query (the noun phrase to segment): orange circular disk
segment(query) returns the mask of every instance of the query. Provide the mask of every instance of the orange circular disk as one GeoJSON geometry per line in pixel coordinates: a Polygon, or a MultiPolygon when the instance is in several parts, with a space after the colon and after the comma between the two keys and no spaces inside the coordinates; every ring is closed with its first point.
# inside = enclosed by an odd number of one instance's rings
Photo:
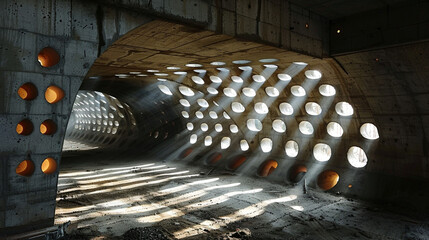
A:
{"type": "Polygon", "coordinates": [[[32,161],[30,160],[23,160],[16,168],[16,174],[23,176],[31,176],[33,174],[34,170],[34,165],[32,161]]]}
{"type": "Polygon", "coordinates": [[[55,160],[54,159],[49,157],[50,158],[47,158],[42,162],[41,169],[45,174],[51,174],[55,172],[57,168],[57,164],[55,160]]]}
{"type": "Polygon", "coordinates": [[[34,84],[33,84],[29,82],[24,84],[17,90],[19,96],[24,100],[32,100],[37,97],[37,89],[34,84]]]}
{"type": "Polygon", "coordinates": [[[45,47],[39,52],[38,56],[38,60],[42,67],[51,67],[55,65],[60,61],[60,57],[57,51],[54,49],[50,47],[45,47]]]}
{"type": "Polygon", "coordinates": [[[16,132],[20,135],[26,135],[24,136],[31,134],[33,130],[33,126],[32,122],[28,119],[24,119],[17,124],[16,128],[16,132]]]}
{"type": "Polygon", "coordinates": [[[339,175],[337,172],[330,170],[326,170],[319,174],[318,178],[317,183],[320,188],[324,190],[328,190],[334,187],[338,183],[339,179],[339,175]]]}
{"type": "Polygon", "coordinates": [[[56,86],[52,85],[48,87],[45,92],[45,98],[47,102],[53,104],[58,102],[63,99],[65,94],[63,90],[56,86]]]}
{"type": "Polygon", "coordinates": [[[50,119],[46,119],[48,120],[43,121],[40,126],[40,132],[44,135],[51,135],[55,133],[57,129],[57,127],[54,121],[50,119]]]}

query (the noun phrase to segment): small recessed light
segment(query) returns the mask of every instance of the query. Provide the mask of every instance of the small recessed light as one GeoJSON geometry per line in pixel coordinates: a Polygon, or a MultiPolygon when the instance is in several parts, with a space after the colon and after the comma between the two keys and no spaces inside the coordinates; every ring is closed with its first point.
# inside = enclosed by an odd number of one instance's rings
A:
{"type": "Polygon", "coordinates": [[[306,28],[309,28],[309,24],[307,22],[305,25],[306,28]]]}
{"type": "Polygon", "coordinates": [[[338,33],[336,34],[338,34],[342,33],[341,32],[340,28],[339,30],[338,28],[336,32],[338,33]]]}

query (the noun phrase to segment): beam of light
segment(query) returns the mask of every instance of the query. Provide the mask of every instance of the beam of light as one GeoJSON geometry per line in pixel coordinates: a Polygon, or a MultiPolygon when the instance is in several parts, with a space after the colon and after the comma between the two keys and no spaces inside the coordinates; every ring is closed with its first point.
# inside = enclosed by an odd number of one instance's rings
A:
{"type": "Polygon", "coordinates": [[[299,211],[304,211],[304,208],[301,206],[291,206],[292,209],[299,211]]]}
{"type": "Polygon", "coordinates": [[[126,173],[134,171],[146,170],[151,169],[155,169],[164,167],[167,165],[160,165],[156,166],[141,168],[135,168],[137,169],[130,168],[130,169],[113,172],[98,174],[97,170],[92,172],[96,174],[94,175],[78,177],[74,177],[62,178],[60,175],[59,179],[67,179],[80,180],[97,178],[105,176],[120,174],[126,173]]]}
{"type": "Polygon", "coordinates": [[[298,197],[295,195],[291,195],[289,196],[267,200],[253,204],[245,208],[240,209],[233,213],[225,216],[218,217],[224,221],[219,221],[207,220],[203,221],[199,224],[174,232],[173,234],[175,238],[180,239],[191,237],[197,235],[205,234],[207,232],[200,230],[203,229],[216,230],[226,226],[231,223],[239,221],[246,218],[253,218],[258,216],[264,213],[266,208],[269,204],[276,203],[282,203],[292,201],[298,197]]]}

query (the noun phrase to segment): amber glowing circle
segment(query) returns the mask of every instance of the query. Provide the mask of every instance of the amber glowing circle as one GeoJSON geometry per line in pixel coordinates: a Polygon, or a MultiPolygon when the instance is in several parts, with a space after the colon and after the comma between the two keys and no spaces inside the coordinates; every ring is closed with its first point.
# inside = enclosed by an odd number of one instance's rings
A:
{"type": "Polygon", "coordinates": [[[65,94],[63,90],[61,88],[52,85],[47,88],[45,92],[45,98],[47,102],[53,104],[58,102],[63,99],[65,94]]]}
{"type": "Polygon", "coordinates": [[[33,174],[34,170],[34,165],[32,161],[30,160],[24,160],[17,166],[16,170],[16,174],[23,176],[31,176],[33,174]]]}
{"type": "Polygon", "coordinates": [[[51,67],[57,64],[60,60],[60,56],[56,50],[50,47],[45,47],[39,52],[38,56],[38,60],[42,67],[51,67]]]}
{"type": "Polygon", "coordinates": [[[57,168],[57,164],[55,160],[56,159],[50,158],[46,158],[42,163],[41,168],[42,172],[46,174],[51,174],[55,172],[57,168]]]}

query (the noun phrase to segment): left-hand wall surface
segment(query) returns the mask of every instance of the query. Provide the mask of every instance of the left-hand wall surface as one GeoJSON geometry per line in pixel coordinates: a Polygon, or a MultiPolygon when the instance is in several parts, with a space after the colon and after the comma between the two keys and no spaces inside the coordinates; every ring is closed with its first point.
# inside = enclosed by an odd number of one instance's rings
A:
{"type": "Polygon", "coordinates": [[[58,173],[61,158],[62,146],[68,120],[76,94],[86,73],[101,51],[123,34],[134,28],[151,20],[146,17],[99,5],[82,1],[56,0],[37,1],[33,0],[0,0],[0,126],[0,236],[23,232],[52,225],[54,220],[58,173]],[[126,24],[119,24],[125,19],[126,24]]]}

